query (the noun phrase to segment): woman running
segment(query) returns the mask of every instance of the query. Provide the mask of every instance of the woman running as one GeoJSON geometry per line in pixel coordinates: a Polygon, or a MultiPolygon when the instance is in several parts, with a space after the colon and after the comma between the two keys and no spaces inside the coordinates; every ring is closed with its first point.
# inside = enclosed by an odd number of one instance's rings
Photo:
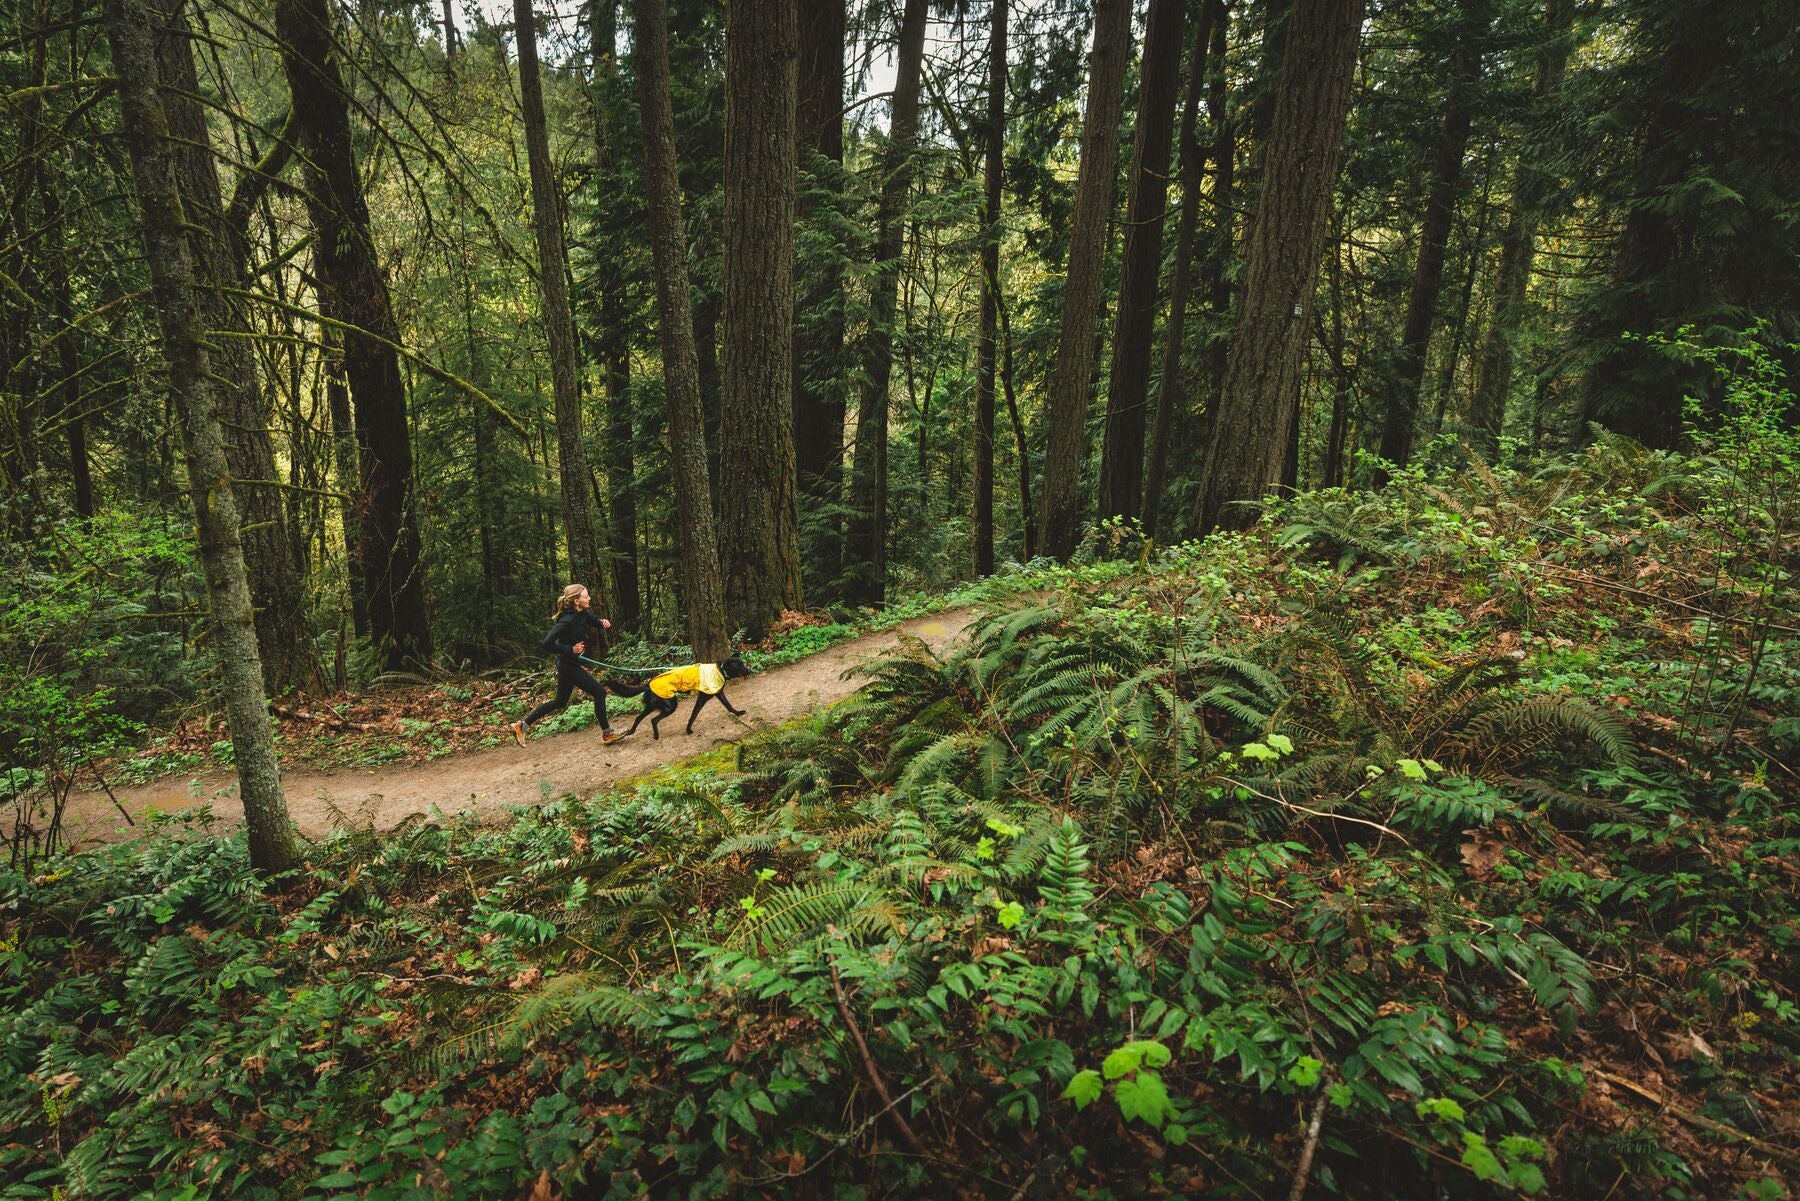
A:
{"type": "Polygon", "coordinates": [[[524,747],[527,732],[533,724],[566,708],[574,690],[579,689],[593,698],[602,733],[602,741],[609,744],[623,737],[609,726],[606,708],[606,688],[583,668],[580,661],[590,629],[608,629],[611,625],[607,619],[594,617],[589,611],[591,598],[585,586],[576,582],[565,588],[552,615],[553,624],[542,645],[543,650],[557,657],[557,685],[555,697],[536,708],[524,720],[511,723],[509,728],[518,744],[524,747]]]}

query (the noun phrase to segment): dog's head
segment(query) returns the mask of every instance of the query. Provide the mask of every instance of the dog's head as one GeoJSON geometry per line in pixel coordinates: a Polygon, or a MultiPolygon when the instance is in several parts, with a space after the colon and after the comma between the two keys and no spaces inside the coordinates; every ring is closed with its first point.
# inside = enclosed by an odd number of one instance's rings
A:
{"type": "Polygon", "coordinates": [[[747,677],[751,672],[746,663],[737,655],[733,655],[719,662],[719,667],[723,676],[728,679],[738,679],[747,677]]]}

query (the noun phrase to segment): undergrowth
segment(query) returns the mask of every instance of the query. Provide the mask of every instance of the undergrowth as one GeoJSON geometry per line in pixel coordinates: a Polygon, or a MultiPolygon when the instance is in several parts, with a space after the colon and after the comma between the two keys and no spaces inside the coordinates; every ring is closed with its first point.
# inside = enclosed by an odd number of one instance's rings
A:
{"type": "Polygon", "coordinates": [[[421,820],[389,835],[346,833],[313,848],[306,872],[265,883],[249,873],[240,840],[168,823],[151,838],[0,877],[0,1197],[790,1197],[1245,1197],[1500,1197],[1784,1197],[1796,1167],[1800,1034],[1800,832],[1793,826],[1800,650],[1790,587],[1795,533],[1738,495],[1728,460],[1655,455],[1613,442],[1531,475],[1473,466],[1450,476],[1403,475],[1380,496],[1310,493],[1279,504],[1255,532],[1035,574],[945,659],[908,640],[852,700],[712,763],[588,802],[560,799],[491,829],[421,820]]]}

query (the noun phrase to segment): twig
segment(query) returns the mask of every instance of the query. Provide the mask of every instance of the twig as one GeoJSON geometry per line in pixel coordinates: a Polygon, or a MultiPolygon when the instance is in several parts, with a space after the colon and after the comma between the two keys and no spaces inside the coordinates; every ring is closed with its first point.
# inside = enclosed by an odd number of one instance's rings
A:
{"type": "Polygon", "coordinates": [[[1309,1178],[1311,1166],[1322,1131],[1322,1124],[1329,1093],[1322,1089],[1313,1110],[1298,1164],[1288,1196],[1288,1201],[1301,1201],[1309,1178]]]}
{"type": "MultiPolygon", "coordinates": [[[[1755,627],[1762,624],[1760,620],[1722,613],[1657,593],[1539,561],[1534,566],[1552,573],[1593,585],[1630,594],[1703,615],[1712,620],[1755,627]]],[[[1767,628],[1790,633],[1800,633],[1800,628],[1769,622],[1767,628]]]]}
{"type": "Polygon", "coordinates": [[[1369,826],[1387,835],[1391,835],[1409,847],[1411,842],[1396,830],[1379,822],[1339,813],[1316,810],[1252,788],[1248,784],[1230,777],[1225,777],[1231,783],[1260,798],[1280,805],[1292,811],[1314,817],[1354,823],[1369,826]]]}
{"type": "Polygon", "coordinates": [[[1626,1090],[1651,1103],[1673,1116],[1693,1126],[1743,1143],[1765,1155],[1790,1162],[1800,1162],[1800,1152],[1771,1143],[1687,1109],[1641,1085],[1624,1077],[1602,1070],[1595,1070],[1594,1074],[1608,1083],[1626,1090]]]}
{"type": "Polygon", "coordinates": [[[97,764],[90,760],[88,764],[91,770],[111,801],[130,826],[135,827],[135,821],[110,788],[109,783],[101,772],[97,764]]]}
{"type": "Polygon", "coordinates": [[[927,1153],[903,1115],[894,1108],[896,1103],[893,1099],[865,1040],[851,1013],[841,982],[839,971],[833,962],[831,971],[837,1007],[857,1050],[867,1079],[891,1116],[902,1140],[912,1152],[923,1160],[928,1160],[927,1153]]]}

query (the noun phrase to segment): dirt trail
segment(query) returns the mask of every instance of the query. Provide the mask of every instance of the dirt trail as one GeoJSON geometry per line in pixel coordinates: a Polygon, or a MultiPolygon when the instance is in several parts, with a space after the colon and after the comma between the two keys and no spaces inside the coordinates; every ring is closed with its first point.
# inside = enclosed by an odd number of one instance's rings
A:
{"type": "MultiPolygon", "coordinates": [[[[653,742],[647,719],[635,735],[608,746],[601,743],[597,728],[533,738],[524,748],[513,745],[454,755],[423,764],[284,773],[283,784],[292,817],[303,834],[318,837],[343,824],[387,829],[433,805],[446,814],[468,809],[483,817],[500,815],[506,808],[571,794],[582,797],[728,743],[752,731],[777,726],[850,695],[867,680],[842,674],[896,647],[901,631],[919,638],[938,652],[950,645],[978,615],[973,608],[959,608],[908,621],[893,630],[848,641],[795,663],[767,670],[731,684],[727,693],[748,716],[736,720],[715,702],[702,711],[691,737],[682,733],[693,700],[687,697],[676,715],[663,721],[663,738],[653,742]]],[[[216,773],[199,777],[179,776],[114,793],[135,819],[151,807],[166,812],[210,802],[221,819],[234,823],[240,818],[234,774],[216,773]]],[[[71,796],[64,823],[77,847],[132,836],[143,828],[129,828],[103,792],[84,792],[71,796]]]]}

